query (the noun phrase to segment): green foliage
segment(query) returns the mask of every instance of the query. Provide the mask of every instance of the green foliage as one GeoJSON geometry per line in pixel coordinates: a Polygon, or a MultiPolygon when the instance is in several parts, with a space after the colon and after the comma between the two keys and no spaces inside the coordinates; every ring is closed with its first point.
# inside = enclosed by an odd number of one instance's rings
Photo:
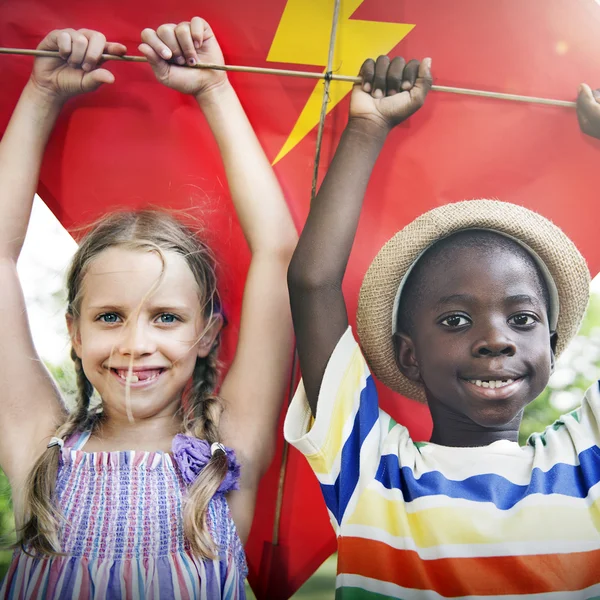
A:
{"type": "Polygon", "coordinates": [[[12,508],[10,498],[10,489],[7,476],[0,470],[0,538],[2,541],[0,552],[0,578],[3,578],[10,563],[12,552],[9,547],[15,540],[15,529],[12,508]]]}

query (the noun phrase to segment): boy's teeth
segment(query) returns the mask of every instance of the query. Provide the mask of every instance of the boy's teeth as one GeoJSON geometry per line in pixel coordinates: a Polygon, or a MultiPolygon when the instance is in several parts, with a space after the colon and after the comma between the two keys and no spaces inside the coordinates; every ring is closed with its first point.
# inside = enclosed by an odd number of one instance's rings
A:
{"type": "Polygon", "coordinates": [[[469,380],[469,382],[479,387],[494,389],[504,387],[508,385],[513,383],[515,381],[512,379],[505,380],[469,380]]]}
{"type": "Polygon", "coordinates": [[[130,375],[132,376],[127,377],[127,381],[131,383],[134,383],[139,381],[139,380],[138,376],[134,375],[130,375]]]}

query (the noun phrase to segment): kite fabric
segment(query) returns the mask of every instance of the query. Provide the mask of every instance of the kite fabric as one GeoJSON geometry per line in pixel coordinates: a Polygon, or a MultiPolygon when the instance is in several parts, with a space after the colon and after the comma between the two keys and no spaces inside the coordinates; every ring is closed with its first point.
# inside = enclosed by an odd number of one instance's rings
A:
{"type": "MultiPolygon", "coordinates": [[[[595,276],[600,266],[600,247],[596,240],[597,192],[600,187],[600,143],[580,133],[574,109],[432,92],[423,109],[391,134],[374,171],[344,285],[352,326],[360,283],[368,265],[385,240],[424,211],[444,203],[474,198],[494,198],[528,206],[557,223],[577,243],[595,276]]],[[[113,208],[157,205],[186,210],[200,219],[220,261],[221,288],[229,323],[224,349],[225,364],[235,346],[243,284],[250,257],[230,202],[217,147],[193,99],[156,84],[148,64],[108,63],[116,83],[69,102],[48,145],[38,192],[63,224],[78,237],[83,226],[113,208]]],[[[600,4],[594,0],[543,0],[482,2],[478,0],[342,0],[332,69],[339,74],[356,75],[363,58],[387,53],[409,58],[431,56],[436,84],[574,101],[581,81],[600,88],[600,4]]],[[[34,48],[50,29],[65,27],[100,29],[111,40],[126,43],[130,54],[136,54],[142,28],[203,16],[212,25],[228,63],[322,72],[326,64],[334,0],[230,0],[226,2],[179,0],[176,4],[147,0],[80,2],[72,0],[5,0],[0,5],[0,46],[34,48]]],[[[288,598],[337,546],[317,481],[303,457],[292,448],[287,456],[281,509],[276,522],[276,506],[284,443],[280,435],[275,461],[261,484],[253,528],[247,544],[250,583],[259,599],[288,598]]],[[[258,74],[237,73],[229,75],[282,185],[296,223],[300,229],[308,213],[316,137],[323,87],[322,81],[258,74]]],[[[29,57],[0,55],[0,132],[4,129],[33,64],[29,57]]],[[[350,83],[331,82],[319,172],[322,179],[346,120],[350,83]]],[[[410,429],[413,439],[427,440],[432,426],[426,407],[392,394],[377,383],[382,408],[410,429]]]]}

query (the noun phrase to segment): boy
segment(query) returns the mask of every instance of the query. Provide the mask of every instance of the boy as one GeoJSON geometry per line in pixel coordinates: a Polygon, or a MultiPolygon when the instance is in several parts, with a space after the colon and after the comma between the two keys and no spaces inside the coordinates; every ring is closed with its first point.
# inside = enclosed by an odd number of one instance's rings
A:
{"type": "MultiPolygon", "coordinates": [[[[357,321],[362,353],[349,329],[341,285],[359,217],[362,200],[373,165],[389,131],[421,107],[431,86],[430,60],[404,62],[381,57],[362,66],[363,84],[353,90],[349,122],[311,211],[287,275],[303,380],[286,417],[285,436],[307,457],[320,482],[338,539],[337,598],[404,598],[483,597],[590,598],[600,596],[600,430],[600,394],[596,386],[589,391],[582,407],[521,448],[516,441],[523,408],[545,388],[556,356],[576,332],[588,302],[589,274],[585,262],[568,237],[546,219],[521,207],[494,201],[472,201],[443,206],[421,216],[391,239],[374,259],[361,288],[357,321]],[[406,429],[378,409],[371,371],[396,391],[429,404],[434,426],[430,443],[413,443],[406,429]]],[[[600,108],[588,86],[581,86],[577,112],[583,131],[600,138],[600,108]]]]}

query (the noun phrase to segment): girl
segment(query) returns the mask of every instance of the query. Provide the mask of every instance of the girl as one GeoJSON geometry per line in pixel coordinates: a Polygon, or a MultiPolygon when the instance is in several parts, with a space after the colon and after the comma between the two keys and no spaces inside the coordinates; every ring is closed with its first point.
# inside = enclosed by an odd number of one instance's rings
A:
{"type": "Polygon", "coordinates": [[[0,420],[0,465],[10,479],[20,542],[0,595],[12,598],[243,598],[246,567],[242,546],[250,530],[258,484],[272,457],[277,421],[292,352],[292,335],[285,281],[286,269],[297,237],[280,188],[225,73],[179,67],[199,61],[223,64],[222,53],[208,24],[197,16],[188,22],[144,30],[141,48],[161,83],[195,97],[214,133],[222,155],[233,201],[252,254],[244,295],[238,347],[230,369],[215,397],[217,347],[223,322],[210,250],[180,223],[165,214],[148,211],[114,214],[92,229],[80,245],[69,274],[67,318],[79,387],[76,409],[67,415],[59,391],[33,349],[21,290],[15,267],[24,239],[44,148],[63,103],[70,97],[114,82],[113,74],[100,66],[101,53],[125,54],[126,48],[93,31],[66,29],[49,33],[38,48],[59,51],[61,58],[38,58],[0,145],[0,253],[1,306],[9,318],[0,339],[0,376],[3,386],[0,420]],[[94,388],[102,400],[97,409],[89,406],[94,388]],[[227,408],[221,418],[221,397],[227,408]]]}

